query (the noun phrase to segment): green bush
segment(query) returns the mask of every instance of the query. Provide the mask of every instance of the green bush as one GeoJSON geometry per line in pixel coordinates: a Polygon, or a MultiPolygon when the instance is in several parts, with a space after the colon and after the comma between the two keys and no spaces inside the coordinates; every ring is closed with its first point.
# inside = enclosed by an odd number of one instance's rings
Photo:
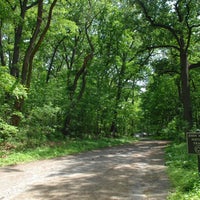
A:
{"type": "Polygon", "coordinates": [[[167,127],[162,129],[161,132],[161,138],[163,138],[175,141],[180,141],[178,142],[184,141],[185,137],[185,135],[184,131],[186,127],[186,123],[182,120],[176,117],[173,120],[168,123],[167,127]]]}
{"type": "Polygon", "coordinates": [[[22,98],[26,98],[27,96],[27,91],[25,87],[21,84],[20,83],[14,76],[10,75],[8,67],[0,66],[0,86],[1,90],[0,92],[3,94],[7,93],[8,94],[18,99],[22,98]]]}
{"type": "Polygon", "coordinates": [[[15,137],[17,135],[18,131],[17,127],[7,124],[1,117],[0,119],[0,142],[7,140],[12,137],[15,137]]]}
{"type": "Polygon", "coordinates": [[[0,66],[0,142],[9,140],[14,139],[18,137],[17,132],[18,134],[18,128],[15,128],[17,127],[11,125],[10,120],[11,122],[11,117],[14,115],[20,116],[21,119],[23,117],[21,112],[16,112],[13,107],[15,101],[18,99],[27,97],[27,92],[25,87],[14,77],[9,73],[9,68],[4,66],[0,66]]]}
{"type": "Polygon", "coordinates": [[[42,107],[36,107],[32,109],[29,115],[25,120],[23,126],[24,129],[27,135],[29,141],[29,143],[31,139],[33,143],[41,143],[47,140],[53,140],[57,138],[57,137],[60,138],[60,133],[58,133],[59,125],[58,114],[60,110],[58,107],[54,107],[53,105],[45,105],[42,107]]]}

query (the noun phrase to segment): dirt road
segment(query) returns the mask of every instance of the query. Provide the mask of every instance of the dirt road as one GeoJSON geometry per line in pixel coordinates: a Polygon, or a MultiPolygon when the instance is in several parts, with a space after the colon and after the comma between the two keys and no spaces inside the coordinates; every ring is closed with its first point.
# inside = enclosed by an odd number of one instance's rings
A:
{"type": "Polygon", "coordinates": [[[26,164],[0,168],[0,200],[85,200],[162,200],[166,199],[169,189],[169,182],[166,175],[163,157],[163,148],[166,146],[167,142],[161,141],[141,141],[133,144],[97,150],[76,155],[41,161],[33,162],[26,164]]]}

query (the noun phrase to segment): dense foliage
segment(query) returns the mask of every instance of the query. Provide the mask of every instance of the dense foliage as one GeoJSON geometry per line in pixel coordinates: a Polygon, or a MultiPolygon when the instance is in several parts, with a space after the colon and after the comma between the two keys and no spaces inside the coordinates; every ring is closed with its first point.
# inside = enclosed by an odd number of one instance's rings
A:
{"type": "Polygon", "coordinates": [[[48,140],[58,140],[64,137],[115,137],[125,135],[132,135],[137,132],[145,131],[163,138],[175,139],[181,139],[184,131],[198,128],[200,124],[199,95],[199,65],[200,61],[198,53],[200,28],[199,19],[199,0],[174,1],[154,0],[111,1],[103,0],[98,1],[90,0],[52,0],[48,1],[38,0],[6,0],[0,2],[0,124],[0,143],[11,141],[31,146],[39,145],[48,140]]]}

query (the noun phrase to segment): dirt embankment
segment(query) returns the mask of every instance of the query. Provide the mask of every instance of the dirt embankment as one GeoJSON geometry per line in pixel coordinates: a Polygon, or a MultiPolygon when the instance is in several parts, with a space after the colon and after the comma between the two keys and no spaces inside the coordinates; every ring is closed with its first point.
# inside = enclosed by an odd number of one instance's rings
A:
{"type": "Polygon", "coordinates": [[[69,156],[53,159],[34,162],[26,164],[0,168],[0,200],[85,200],[162,200],[166,199],[169,189],[169,183],[163,158],[164,155],[163,150],[167,143],[164,141],[141,141],[132,144],[92,151],[73,156],[69,156]]]}

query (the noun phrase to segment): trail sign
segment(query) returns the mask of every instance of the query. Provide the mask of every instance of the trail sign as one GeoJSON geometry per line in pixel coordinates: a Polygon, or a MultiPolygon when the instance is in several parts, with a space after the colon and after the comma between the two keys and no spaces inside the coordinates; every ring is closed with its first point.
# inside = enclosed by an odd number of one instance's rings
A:
{"type": "Polygon", "coordinates": [[[200,132],[191,133],[193,132],[189,133],[186,134],[188,149],[188,153],[191,154],[197,154],[198,156],[198,171],[200,176],[200,132]]]}
{"type": "Polygon", "coordinates": [[[196,154],[200,155],[200,133],[198,132],[194,133],[187,133],[187,135],[185,136],[187,136],[188,152],[190,154],[196,154]]]}

